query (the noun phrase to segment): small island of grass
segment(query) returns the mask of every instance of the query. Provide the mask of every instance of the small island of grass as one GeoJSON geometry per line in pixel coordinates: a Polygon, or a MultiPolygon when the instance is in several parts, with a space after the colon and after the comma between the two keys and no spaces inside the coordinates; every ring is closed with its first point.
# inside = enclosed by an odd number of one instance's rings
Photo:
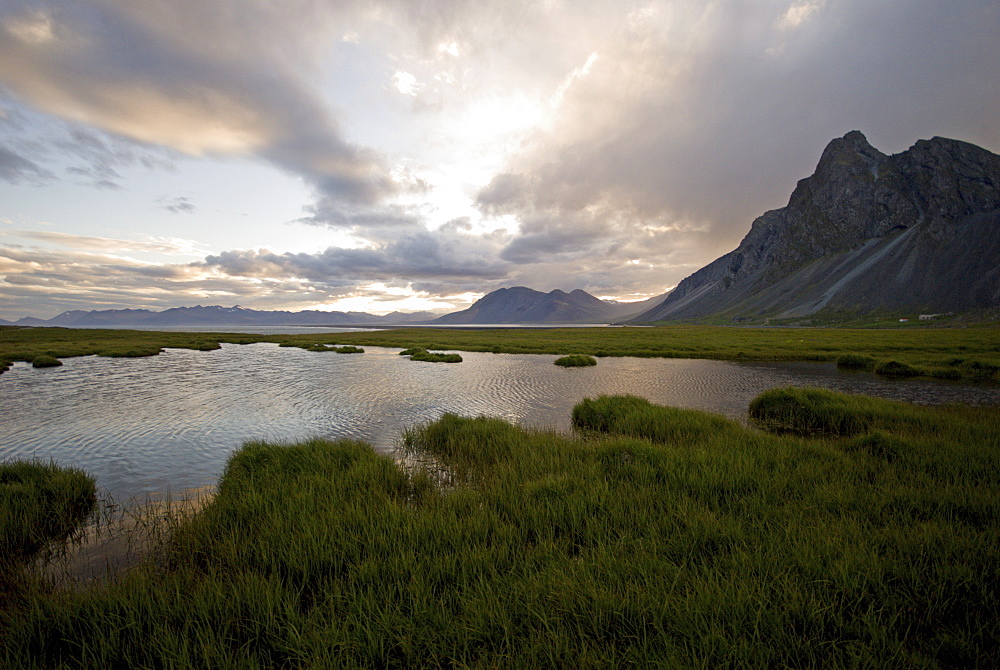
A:
{"type": "Polygon", "coordinates": [[[55,357],[43,354],[34,357],[32,361],[32,366],[35,368],[42,368],[55,367],[63,365],[62,361],[55,357]]]}
{"type": "Polygon", "coordinates": [[[314,352],[328,352],[342,354],[359,354],[364,353],[364,348],[349,345],[343,346],[318,344],[314,344],[303,348],[307,351],[314,352]]]}
{"type": "Polygon", "coordinates": [[[461,355],[453,353],[448,354],[439,352],[432,352],[420,347],[413,347],[401,351],[399,355],[409,356],[410,360],[426,362],[459,363],[463,360],[461,355]]]}
{"type": "Polygon", "coordinates": [[[597,360],[592,356],[580,354],[574,354],[561,357],[554,361],[555,365],[563,367],[585,367],[597,365],[597,360]]]}

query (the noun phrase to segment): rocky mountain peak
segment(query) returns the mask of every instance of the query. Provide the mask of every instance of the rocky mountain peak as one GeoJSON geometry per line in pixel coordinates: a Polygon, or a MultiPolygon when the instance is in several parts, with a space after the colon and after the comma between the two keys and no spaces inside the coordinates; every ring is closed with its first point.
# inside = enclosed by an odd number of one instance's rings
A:
{"type": "Polygon", "coordinates": [[[852,131],[826,145],[814,174],[798,182],[786,207],[766,213],[756,219],[739,247],[682,281],[660,306],[639,318],[643,320],[698,317],[720,312],[761,315],[797,316],[831,308],[866,311],[884,305],[941,311],[980,307],[1000,300],[1000,184],[1000,156],[972,144],[939,137],[919,141],[905,152],[889,156],[872,147],[860,131],[852,131]]]}
{"type": "Polygon", "coordinates": [[[877,165],[888,157],[876,149],[870,144],[864,134],[856,130],[849,132],[842,137],[832,140],[823,151],[815,173],[817,177],[828,177],[837,172],[844,172],[860,174],[873,173],[877,177],[877,165]]]}

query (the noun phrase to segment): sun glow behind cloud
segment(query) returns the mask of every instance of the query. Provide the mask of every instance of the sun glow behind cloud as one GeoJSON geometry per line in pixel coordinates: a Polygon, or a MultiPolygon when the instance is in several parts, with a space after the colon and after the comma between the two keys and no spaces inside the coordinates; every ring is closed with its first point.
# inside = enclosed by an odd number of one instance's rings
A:
{"type": "Polygon", "coordinates": [[[564,3],[365,2],[268,4],[229,0],[80,1],[24,0],[0,8],[0,216],[36,236],[19,237],[1,227],[3,318],[97,304],[183,304],[194,295],[261,308],[351,304],[352,309],[417,308],[520,283],[541,289],[581,287],[600,295],[641,297],[658,291],[735,246],[757,214],[784,204],[797,179],[808,175],[826,141],[857,127],[883,151],[900,151],[918,138],[941,134],[1000,149],[996,114],[1000,61],[995,36],[1000,7],[993,1],[876,3],[865,0],[739,0],[564,3]]]}

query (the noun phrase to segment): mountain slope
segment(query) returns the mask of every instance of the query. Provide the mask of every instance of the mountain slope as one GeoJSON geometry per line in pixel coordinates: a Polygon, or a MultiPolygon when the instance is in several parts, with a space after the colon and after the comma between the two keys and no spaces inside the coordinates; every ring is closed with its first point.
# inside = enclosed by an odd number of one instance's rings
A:
{"type": "Polygon", "coordinates": [[[558,289],[545,293],[524,287],[501,288],[484,296],[467,309],[445,315],[430,322],[435,325],[542,323],[605,323],[636,314],[642,310],[642,305],[631,303],[618,303],[601,300],[580,289],[567,293],[558,289]]]}
{"type": "Polygon", "coordinates": [[[738,248],[684,279],[660,305],[636,317],[643,322],[724,316],[729,318],[792,317],[835,312],[865,313],[879,311],[955,311],[1000,305],[1000,157],[972,144],[938,137],[919,141],[904,153],[888,156],[874,149],[860,132],[854,131],[828,144],[813,175],[799,182],[786,207],[768,212],[756,219],[738,248]]]}

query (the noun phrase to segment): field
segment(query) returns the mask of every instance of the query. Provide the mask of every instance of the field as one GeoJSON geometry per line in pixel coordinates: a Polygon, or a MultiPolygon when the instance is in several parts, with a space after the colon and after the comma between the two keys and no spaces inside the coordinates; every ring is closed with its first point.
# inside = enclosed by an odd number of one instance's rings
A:
{"type": "Polygon", "coordinates": [[[630,396],[592,398],[574,408],[575,437],[525,430],[496,419],[446,416],[405,434],[406,459],[395,461],[361,443],[313,441],[291,445],[248,443],[228,462],[213,503],[180,524],[152,558],[108,585],[58,591],[27,575],[0,619],[0,665],[7,667],[652,667],[996,667],[1000,660],[1000,408],[920,407],[857,396],[793,389],[772,391],[754,401],[755,429],[707,413],[657,406],[630,396]]]}
{"type": "Polygon", "coordinates": [[[153,356],[167,346],[206,350],[218,348],[221,342],[242,344],[273,342],[288,346],[319,349],[316,345],[379,346],[502,353],[687,358],[757,361],[834,361],[847,356],[870,358],[872,369],[902,369],[888,364],[898,363],[909,367],[913,375],[951,379],[992,380],[1000,371],[1000,327],[991,326],[963,328],[873,329],[817,328],[747,328],[712,326],[671,326],[657,327],[452,330],[416,328],[363,332],[270,336],[215,333],[174,333],[139,331],[0,327],[0,373],[9,361],[32,361],[39,356],[58,358],[94,354],[102,356],[153,356]]]}

